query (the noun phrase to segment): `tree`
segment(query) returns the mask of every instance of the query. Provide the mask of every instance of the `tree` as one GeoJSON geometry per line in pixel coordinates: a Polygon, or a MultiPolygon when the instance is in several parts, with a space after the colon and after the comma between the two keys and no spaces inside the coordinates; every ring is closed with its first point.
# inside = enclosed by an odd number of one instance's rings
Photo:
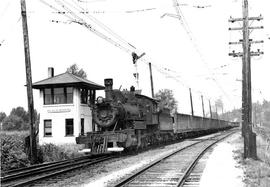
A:
{"type": "MultiPolygon", "coordinates": [[[[219,114],[219,118],[222,119],[235,122],[241,122],[241,115],[242,117],[241,109],[232,109],[234,110],[224,112],[223,114],[219,114]]],[[[216,112],[215,115],[214,113],[215,117],[217,117],[216,112]]]]}
{"type": "Polygon", "coordinates": [[[264,110],[264,120],[266,123],[270,123],[270,110],[266,110],[265,112],[264,110]]]}
{"type": "Polygon", "coordinates": [[[170,110],[171,113],[175,113],[177,110],[177,102],[175,98],[174,99],[173,91],[169,89],[161,89],[163,90],[159,90],[158,93],[155,94],[155,98],[159,100],[160,101],[159,103],[159,107],[161,110],[165,108],[170,110]]]}
{"type": "Polygon", "coordinates": [[[24,122],[28,122],[29,121],[28,117],[28,113],[24,108],[19,106],[20,107],[14,108],[12,109],[10,113],[10,115],[15,115],[19,117],[21,117],[24,122]]]}
{"type": "Polygon", "coordinates": [[[79,67],[76,65],[78,64],[74,64],[72,65],[68,68],[67,69],[66,73],[67,72],[77,76],[85,79],[86,77],[87,79],[87,75],[86,72],[81,68],[80,70],[79,67]]]}
{"type": "Polygon", "coordinates": [[[268,101],[264,99],[262,105],[262,106],[264,109],[269,108],[270,108],[270,101],[268,101]]]}
{"type": "MultiPolygon", "coordinates": [[[[3,130],[28,130],[30,125],[29,124],[29,114],[24,108],[19,106],[20,107],[14,108],[12,109],[9,116],[5,117],[2,123],[3,127],[3,130]]],[[[40,118],[38,113],[35,109],[34,111],[34,115],[35,125],[36,130],[38,131],[39,118],[40,118]]]]}
{"type": "Polygon", "coordinates": [[[3,120],[3,130],[8,130],[6,131],[15,130],[23,130],[24,129],[26,125],[22,118],[16,115],[12,114],[10,115],[3,120]]]}
{"type": "Polygon", "coordinates": [[[252,103],[252,114],[253,112],[252,116],[253,114],[252,118],[254,125],[257,125],[262,123],[262,117],[261,117],[263,113],[263,108],[261,104],[257,101],[256,103],[252,103]]]}
{"type": "Polygon", "coordinates": [[[6,116],[5,112],[0,112],[0,124],[6,117],[6,116]]]}

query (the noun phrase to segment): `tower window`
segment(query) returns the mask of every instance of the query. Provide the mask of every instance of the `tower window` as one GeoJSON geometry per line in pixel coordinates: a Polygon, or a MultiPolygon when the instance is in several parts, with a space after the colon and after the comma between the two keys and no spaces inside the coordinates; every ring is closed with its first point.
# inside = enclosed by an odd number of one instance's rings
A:
{"type": "Polygon", "coordinates": [[[88,89],[80,89],[81,95],[81,103],[83,104],[87,104],[88,100],[88,89]]]}
{"type": "Polygon", "coordinates": [[[44,136],[52,136],[52,120],[44,120],[44,136]]]}
{"type": "Polygon", "coordinates": [[[57,104],[66,104],[73,103],[73,88],[71,87],[61,87],[59,88],[45,88],[44,91],[44,105],[57,104]]]}
{"type": "Polygon", "coordinates": [[[53,98],[54,104],[61,104],[66,103],[65,100],[64,88],[54,88],[53,90],[54,96],[54,100],[53,98]]]}

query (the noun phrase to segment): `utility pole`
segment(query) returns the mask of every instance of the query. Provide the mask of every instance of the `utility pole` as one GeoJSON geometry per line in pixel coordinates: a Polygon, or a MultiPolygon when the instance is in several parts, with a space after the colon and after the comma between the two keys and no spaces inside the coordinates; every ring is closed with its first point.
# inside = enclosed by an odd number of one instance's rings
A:
{"type": "Polygon", "coordinates": [[[202,105],[203,117],[205,117],[204,102],[203,99],[203,95],[201,95],[202,105]]]}
{"type": "Polygon", "coordinates": [[[190,96],[191,110],[192,118],[194,116],[193,103],[192,99],[192,95],[191,88],[189,88],[190,96]]]}
{"type": "Polygon", "coordinates": [[[218,115],[218,111],[217,106],[215,103],[216,115],[217,119],[219,119],[218,115]]]}
{"type": "Polygon", "coordinates": [[[236,52],[229,53],[230,56],[237,57],[242,57],[242,135],[244,138],[244,158],[250,158],[257,159],[256,144],[256,134],[252,132],[252,106],[251,83],[251,56],[258,56],[264,53],[259,50],[259,48],[256,52],[250,51],[251,44],[259,43],[263,43],[263,41],[254,41],[249,38],[249,34],[251,29],[263,29],[263,26],[250,27],[249,20],[255,20],[259,21],[262,20],[262,16],[256,17],[248,17],[248,0],[244,0],[242,9],[243,13],[243,18],[230,18],[229,21],[233,23],[237,21],[243,21],[243,28],[229,28],[229,30],[242,30],[243,35],[243,39],[238,42],[231,42],[228,44],[242,44],[243,52],[234,53],[236,52]]]}
{"type": "Polygon", "coordinates": [[[223,104],[221,110],[222,108],[222,116],[224,113],[224,109],[223,104]]]}
{"type": "Polygon", "coordinates": [[[218,109],[216,104],[215,103],[216,113],[218,122],[218,126],[220,126],[220,118],[218,114],[218,109]]]}
{"type": "Polygon", "coordinates": [[[149,64],[150,78],[151,86],[151,90],[152,98],[154,98],[154,89],[153,82],[152,71],[152,67],[150,62],[149,64]]]}
{"type": "Polygon", "coordinates": [[[211,120],[213,116],[212,117],[212,112],[210,100],[209,101],[209,106],[210,116],[211,120]]]}
{"type": "Polygon", "coordinates": [[[256,120],[257,122],[256,112],[257,114],[257,102],[256,104],[255,102],[254,107],[253,117],[254,115],[253,120],[254,127],[256,127],[257,123],[256,120]]]}
{"type": "Polygon", "coordinates": [[[27,22],[26,5],[25,0],[21,0],[21,10],[22,20],[23,34],[24,42],[25,62],[26,72],[27,88],[28,108],[29,115],[30,131],[30,150],[29,159],[31,163],[31,164],[35,164],[37,160],[36,137],[34,125],[34,105],[32,87],[32,81],[31,68],[30,53],[29,44],[28,31],[27,22]]]}

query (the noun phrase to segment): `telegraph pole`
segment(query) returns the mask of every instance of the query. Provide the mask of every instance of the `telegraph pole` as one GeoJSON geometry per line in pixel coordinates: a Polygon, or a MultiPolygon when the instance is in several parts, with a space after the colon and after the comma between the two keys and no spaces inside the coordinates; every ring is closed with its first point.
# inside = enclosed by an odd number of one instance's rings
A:
{"type": "Polygon", "coordinates": [[[219,119],[217,106],[215,103],[216,115],[217,119],[219,119]]]}
{"type": "Polygon", "coordinates": [[[256,134],[252,132],[252,106],[251,83],[251,56],[258,56],[264,53],[259,50],[259,48],[256,52],[250,51],[251,44],[258,43],[263,43],[263,41],[254,41],[249,38],[249,30],[254,29],[262,29],[264,26],[254,27],[249,26],[249,20],[255,20],[259,21],[262,20],[262,16],[256,17],[248,17],[248,0],[244,0],[242,9],[243,13],[243,18],[232,18],[228,20],[233,23],[237,21],[243,21],[243,28],[229,28],[229,30],[242,30],[243,35],[243,39],[238,42],[231,42],[228,44],[242,44],[243,52],[234,53],[236,52],[229,53],[230,56],[237,57],[242,57],[242,135],[244,138],[244,158],[250,158],[257,159],[256,144],[256,134]]]}
{"type": "Polygon", "coordinates": [[[189,88],[190,96],[191,109],[191,113],[193,117],[194,116],[193,103],[192,99],[192,95],[191,88],[189,88]]]}
{"type": "Polygon", "coordinates": [[[30,51],[29,46],[28,29],[27,24],[26,5],[25,0],[21,0],[21,10],[22,20],[23,34],[24,42],[25,62],[26,72],[27,88],[28,108],[29,113],[30,133],[30,150],[29,159],[31,163],[32,164],[36,163],[37,159],[36,140],[35,130],[34,125],[34,105],[32,87],[32,79],[31,70],[30,51]]]}
{"type": "Polygon", "coordinates": [[[254,110],[253,117],[254,115],[253,120],[254,122],[253,123],[255,128],[257,124],[256,120],[257,120],[256,114],[257,110],[257,105],[256,107],[257,103],[256,102],[254,106],[254,110]]]}
{"type": "Polygon", "coordinates": [[[203,99],[203,95],[201,95],[202,105],[203,117],[205,117],[204,102],[203,99]]]}
{"type": "Polygon", "coordinates": [[[209,106],[210,116],[211,120],[213,116],[212,117],[212,112],[210,100],[209,101],[209,106]]]}
{"type": "Polygon", "coordinates": [[[151,85],[151,90],[152,98],[154,98],[154,87],[153,82],[152,69],[151,63],[149,63],[150,79],[151,85]]]}

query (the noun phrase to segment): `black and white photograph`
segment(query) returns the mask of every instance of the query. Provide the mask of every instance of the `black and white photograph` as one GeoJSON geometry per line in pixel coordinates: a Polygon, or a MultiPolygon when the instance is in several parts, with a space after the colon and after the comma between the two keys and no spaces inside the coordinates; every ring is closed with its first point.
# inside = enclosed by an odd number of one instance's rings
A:
{"type": "Polygon", "coordinates": [[[270,87],[268,82],[270,78],[270,3],[265,0],[188,0],[21,0],[0,0],[0,77],[1,89],[0,94],[1,186],[77,187],[183,187],[270,187],[270,87]]]}

